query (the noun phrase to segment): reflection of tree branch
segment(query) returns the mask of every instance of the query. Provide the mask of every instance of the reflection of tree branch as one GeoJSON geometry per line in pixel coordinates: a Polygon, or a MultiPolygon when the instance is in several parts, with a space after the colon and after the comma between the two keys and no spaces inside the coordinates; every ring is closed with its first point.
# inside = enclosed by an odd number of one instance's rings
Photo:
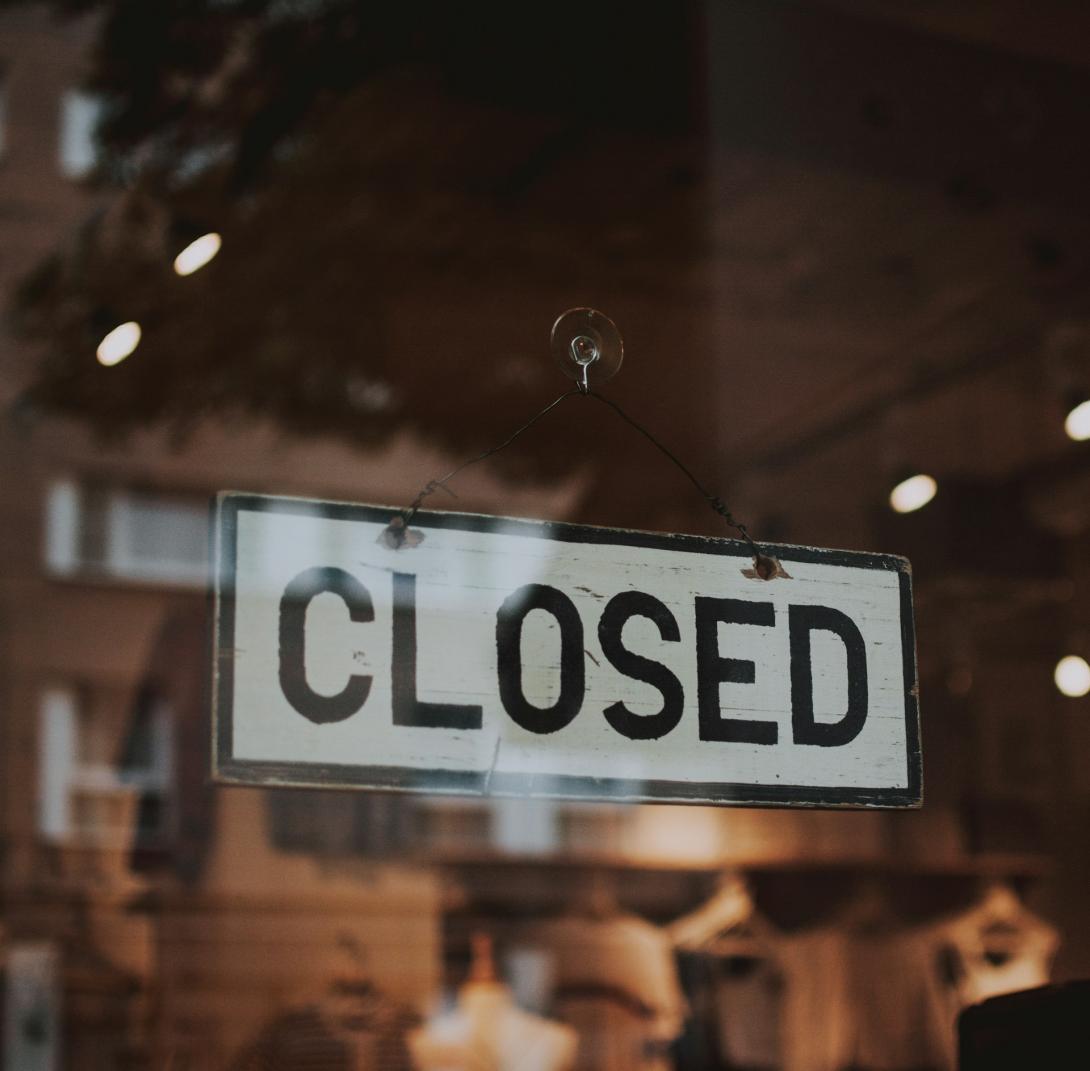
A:
{"type": "MultiPolygon", "coordinates": [[[[667,294],[682,295],[699,249],[691,229],[705,194],[700,185],[670,181],[677,159],[694,157],[674,72],[658,60],[685,38],[680,27],[625,18],[629,47],[600,58],[593,89],[574,91],[582,59],[554,46],[565,34],[556,7],[515,11],[491,4],[481,27],[447,5],[363,7],[354,0],[292,6],[265,0],[197,8],[180,0],[56,0],[62,13],[98,13],[103,19],[90,86],[112,102],[101,133],[110,156],[104,174],[128,174],[130,186],[64,250],[31,277],[15,297],[16,325],[44,351],[21,412],[55,412],[81,420],[112,440],[148,425],[183,437],[210,419],[271,424],[285,433],[375,448],[406,432],[459,456],[482,451],[507,424],[504,413],[529,410],[556,382],[546,346],[548,324],[559,310],[591,297],[624,320],[667,294]],[[223,235],[223,249],[211,265],[180,281],[169,272],[180,225],[206,225],[223,235]],[[94,348],[119,317],[142,324],[140,349],[121,365],[105,371],[94,362],[94,348]],[[634,57],[645,46],[657,57],[632,81],[634,57]]],[[[565,448],[510,451],[498,463],[503,475],[548,482],[606,463],[624,433],[595,420],[592,450],[572,449],[563,431],[588,422],[583,413],[554,429],[565,448]]],[[[585,33],[593,32],[608,13],[592,6],[578,15],[585,33]]],[[[647,367],[632,373],[632,385],[656,381],[647,367]]]]}

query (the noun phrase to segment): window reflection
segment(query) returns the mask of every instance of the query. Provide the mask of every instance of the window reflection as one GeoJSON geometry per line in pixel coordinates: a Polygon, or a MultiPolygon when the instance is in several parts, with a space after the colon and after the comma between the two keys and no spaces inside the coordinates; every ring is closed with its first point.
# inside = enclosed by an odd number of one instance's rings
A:
{"type": "MultiPolygon", "coordinates": [[[[1087,499],[1082,454],[1087,326],[1079,252],[1086,240],[1086,14],[1070,3],[984,5],[615,3],[365,5],[361,0],[212,0],[208,3],[58,2],[0,5],[0,1013],[0,1071],[225,1071],[229,1069],[576,1071],[953,1071],[956,1014],[979,999],[1090,974],[1085,895],[1090,785],[1085,680],[1052,682],[1058,657],[1087,655],[1087,499]],[[550,318],[576,302],[602,303],[632,340],[617,394],[753,522],[755,535],[910,552],[919,567],[929,800],[918,814],[771,812],[492,797],[220,786],[210,782],[208,497],[223,488],[404,505],[424,479],[481,450],[560,388],[546,350],[550,318]],[[942,486],[931,506],[897,515],[887,505],[894,462],[910,456],[942,486]]],[[[574,405],[459,482],[452,508],[718,535],[710,514],[623,423],[584,417],[574,405]]],[[[468,627],[466,589],[511,592],[529,578],[482,553],[419,580],[419,700],[459,673],[457,646],[494,643],[493,607],[468,627]]],[[[253,582],[277,600],[291,555],[364,557],[303,524],[256,547],[253,582]]],[[[312,609],[315,690],[376,670],[355,648],[322,644],[343,604],[318,597],[312,609]]],[[[537,610],[524,623],[528,682],[557,694],[557,635],[537,610]]],[[[609,667],[590,667],[583,713],[611,749],[609,667]]],[[[605,583],[569,593],[592,642],[605,583]]],[[[662,764],[610,754],[610,769],[638,783],[662,764]]],[[[746,658],[745,640],[723,626],[723,656],[746,658]]],[[[648,618],[630,625],[633,643],[658,644],[648,618]]],[[[1036,1051],[1021,1066],[1055,1065],[1036,1051]]]]}

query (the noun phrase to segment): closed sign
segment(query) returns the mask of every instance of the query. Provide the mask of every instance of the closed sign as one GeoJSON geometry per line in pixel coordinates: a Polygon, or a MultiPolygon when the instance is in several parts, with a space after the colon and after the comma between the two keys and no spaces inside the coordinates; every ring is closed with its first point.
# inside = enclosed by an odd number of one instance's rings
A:
{"type": "Polygon", "coordinates": [[[784,546],[770,547],[788,575],[767,581],[754,576],[748,548],[734,540],[665,535],[451,513],[418,513],[411,538],[396,549],[386,537],[391,508],[225,494],[217,500],[214,683],[214,763],[217,779],[227,782],[620,800],[815,806],[918,806],[922,797],[910,566],[901,557],[784,546]]]}

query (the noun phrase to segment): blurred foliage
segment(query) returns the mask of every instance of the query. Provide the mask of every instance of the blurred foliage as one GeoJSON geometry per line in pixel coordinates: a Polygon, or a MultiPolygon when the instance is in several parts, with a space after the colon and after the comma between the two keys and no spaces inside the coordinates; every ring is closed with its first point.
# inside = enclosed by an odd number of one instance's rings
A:
{"type": "MultiPolygon", "coordinates": [[[[14,299],[14,322],[44,353],[30,402],[79,417],[113,435],[150,422],[183,430],[208,416],[272,418],[288,430],[372,443],[406,427],[460,452],[488,444],[568,385],[547,357],[548,325],[566,306],[598,304],[623,324],[655,321],[654,302],[686,302],[696,246],[692,222],[701,202],[693,140],[691,5],[642,13],[618,2],[509,5],[382,4],[337,0],[55,0],[58,14],[98,19],[88,88],[103,98],[102,162],[93,182],[112,195],[58,255],[30,275],[14,299]],[[108,371],[95,364],[94,347],[105,332],[127,318],[140,321],[145,335],[135,356],[108,371]],[[186,241],[207,228],[224,234],[223,253],[207,267],[186,280],[174,277],[170,261],[186,241]]],[[[523,460],[532,475],[555,476],[581,460],[570,451],[544,449],[523,460]]],[[[641,385],[657,390],[650,370],[641,385]]]]}

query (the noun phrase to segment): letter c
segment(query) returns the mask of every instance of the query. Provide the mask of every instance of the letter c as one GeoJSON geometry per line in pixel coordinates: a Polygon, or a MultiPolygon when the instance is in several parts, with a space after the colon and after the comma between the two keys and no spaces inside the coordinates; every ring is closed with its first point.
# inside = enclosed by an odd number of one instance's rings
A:
{"type": "Polygon", "coordinates": [[[344,570],[333,567],[314,567],[299,573],[286,587],[279,606],[279,680],[284,696],[295,710],[310,721],[319,724],[341,722],[363,707],[371,689],[372,677],[368,675],[351,675],[342,691],[332,696],[324,696],[314,691],[307,682],[305,662],[305,626],[308,607],[317,595],[328,592],[339,596],[347,605],[350,619],[354,622],[370,622],[374,620],[374,610],[369,592],[358,580],[344,570]]]}

